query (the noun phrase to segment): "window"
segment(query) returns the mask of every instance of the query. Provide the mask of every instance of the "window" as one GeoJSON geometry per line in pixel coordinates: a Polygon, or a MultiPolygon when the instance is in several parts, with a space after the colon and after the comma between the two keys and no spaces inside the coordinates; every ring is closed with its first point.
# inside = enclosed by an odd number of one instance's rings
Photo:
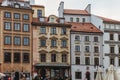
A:
{"type": "Polygon", "coordinates": [[[85,18],[82,18],[82,22],[84,23],[85,22],[85,18]]]}
{"type": "Polygon", "coordinates": [[[75,72],[75,79],[82,79],[82,73],[80,72],[75,72]]]}
{"type": "Polygon", "coordinates": [[[14,30],[18,30],[17,31],[21,30],[20,23],[14,23],[14,30]]]}
{"type": "Polygon", "coordinates": [[[4,55],[4,62],[6,63],[11,62],[11,53],[9,52],[5,52],[4,55]]]}
{"type": "Polygon", "coordinates": [[[120,57],[119,60],[118,64],[120,67],[120,57]]]}
{"type": "Polygon", "coordinates": [[[114,40],[114,35],[112,34],[110,34],[110,40],[114,40]]]}
{"type": "Polygon", "coordinates": [[[42,17],[42,10],[37,10],[37,13],[38,17],[42,17]]]}
{"type": "Polygon", "coordinates": [[[120,54],[120,47],[118,47],[119,49],[118,48],[120,54]]]}
{"type": "Polygon", "coordinates": [[[23,37],[23,45],[28,46],[29,44],[29,37],[23,37]]]}
{"type": "Polygon", "coordinates": [[[89,36],[85,36],[85,41],[89,41],[89,36]]]}
{"type": "Polygon", "coordinates": [[[11,36],[5,36],[4,39],[4,44],[9,45],[11,44],[11,36]]]}
{"type": "Polygon", "coordinates": [[[98,42],[98,37],[94,37],[94,42],[98,42]]]}
{"type": "Polygon", "coordinates": [[[85,52],[89,52],[90,50],[89,51],[89,46],[85,46],[85,52]]]}
{"type": "Polygon", "coordinates": [[[9,12],[5,12],[4,15],[5,18],[11,18],[11,13],[9,12]]]}
{"type": "Polygon", "coordinates": [[[4,29],[7,30],[11,30],[11,22],[4,22],[4,29]]]}
{"type": "Polygon", "coordinates": [[[94,80],[96,78],[97,72],[94,72],[94,80]]]}
{"type": "Polygon", "coordinates": [[[66,28],[64,27],[62,28],[61,29],[61,34],[66,34],[66,28]]]}
{"type": "Polygon", "coordinates": [[[97,53],[99,52],[99,48],[98,47],[94,47],[94,52],[97,53]]]}
{"type": "Polygon", "coordinates": [[[56,47],[57,42],[55,41],[57,40],[51,40],[51,45],[52,47],[56,47]]]}
{"type": "Polygon", "coordinates": [[[14,19],[20,19],[20,14],[18,13],[14,13],[14,19]]]}
{"type": "Polygon", "coordinates": [[[80,37],[76,35],[75,37],[75,41],[79,41],[80,39],[80,37]]]}
{"type": "Polygon", "coordinates": [[[29,63],[30,62],[30,58],[29,53],[23,53],[23,63],[29,63]]]}
{"type": "Polygon", "coordinates": [[[99,58],[94,58],[94,65],[97,65],[98,67],[99,63],[99,58]]]}
{"type": "Polygon", "coordinates": [[[56,54],[51,54],[51,62],[56,62],[56,54]]]}
{"type": "Polygon", "coordinates": [[[120,41],[120,33],[118,36],[118,41],[120,41]]]}
{"type": "Polygon", "coordinates": [[[67,55],[66,54],[62,54],[62,62],[67,62],[67,55]]]}
{"type": "Polygon", "coordinates": [[[75,64],[79,65],[80,63],[80,57],[76,57],[75,62],[75,64]]]}
{"type": "Polygon", "coordinates": [[[75,46],[75,50],[76,52],[80,52],[80,46],[75,46]]]}
{"type": "Polygon", "coordinates": [[[110,65],[114,65],[114,59],[112,57],[110,60],[110,65]]]}
{"type": "Polygon", "coordinates": [[[89,57],[85,57],[85,63],[86,65],[90,65],[90,58],[89,57]]]}
{"type": "Polygon", "coordinates": [[[41,34],[45,34],[46,32],[46,27],[42,26],[41,28],[40,26],[40,32],[41,34]]]}
{"type": "Polygon", "coordinates": [[[29,24],[23,24],[23,31],[25,32],[29,32],[29,24]]]}
{"type": "Polygon", "coordinates": [[[111,46],[110,49],[110,53],[114,53],[114,46],[111,46]]]}
{"type": "Polygon", "coordinates": [[[14,45],[20,45],[21,41],[20,39],[22,38],[19,37],[14,37],[14,45]]]}
{"type": "Polygon", "coordinates": [[[40,56],[41,62],[46,62],[46,54],[40,54],[41,58],[40,56]]]}
{"type": "Polygon", "coordinates": [[[71,16],[70,21],[71,22],[73,22],[73,18],[71,16]]]}
{"type": "Polygon", "coordinates": [[[20,53],[14,53],[14,63],[19,63],[20,61],[20,53]]]}
{"type": "Polygon", "coordinates": [[[51,22],[55,22],[55,18],[51,17],[50,20],[51,22]]]}
{"type": "Polygon", "coordinates": [[[46,46],[46,40],[45,39],[41,39],[41,45],[39,46],[46,46]]]}
{"type": "Polygon", "coordinates": [[[76,22],[79,22],[79,18],[76,18],[76,22]]]}
{"type": "Polygon", "coordinates": [[[61,43],[62,47],[67,47],[67,41],[65,40],[61,40],[62,42],[61,43]]]}
{"type": "Polygon", "coordinates": [[[27,14],[23,14],[23,18],[24,20],[28,20],[29,19],[29,15],[27,14]]]}
{"type": "Polygon", "coordinates": [[[51,34],[56,34],[56,27],[52,27],[51,30],[51,34]]]}

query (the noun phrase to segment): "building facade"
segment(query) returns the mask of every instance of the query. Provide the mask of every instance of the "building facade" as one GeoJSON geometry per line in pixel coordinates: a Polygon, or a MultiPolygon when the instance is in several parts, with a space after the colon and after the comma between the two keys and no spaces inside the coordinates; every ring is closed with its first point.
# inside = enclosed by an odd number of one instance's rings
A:
{"type": "Polygon", "coordinates": [[[40,74],[42,78],[46,78],[46,77],[51,79],[52,80],[63,78],[65,79],[66,78],[70,77],[70,31],[71,25],[66,23],[65,24],[64,18],[58,18],[54,15],[50,15],[48,18],[44,17],[36,18],[33,19],[33,24],[32,22],[33,28],[33,49],[34,53],[33,58],[35,70],[36,70],[38,74],[40,74]]]}
{"type": "Polygon", "coordinates": [[[93,16],[93,18],[92,23],[100,28],[104,33],[103,37],[104,45],[103,44],[104,52],[104,71],[106,72],[108,67],[112,64],[113,65],[117,68],[120,67],[120,60],[119,56],[120,58],[119,52],[120,54],[120,45],[119,47],[120,43],[119,45],[120,39],[119,40],[120,36],[119,33],[120,35],[120,21],[114,20],[107,18],[97,16],[93,16]],[[98,22],[100,23],[95,23],[98,22]]]}
{"type": "Polygon", "coordinates": [[[32,58],[31,60],[32,54],[32,26],[31,28],[32,17],[31,17],[33,13],[32,9],[31,9],[28,1],[23,1],[19,0],[14,2],[15,1],[8,0],[4,0],[1,5],[0,8],[0,39],[1,37],[0,42],[0,61],[1,65],[0,68],[1,72],[12,75],[13,77],[12,73],[16,72],[19,74],[16,76],[20,77],[19,73],[23,73],[26,74],[27,77],[30,77],[31,73],[32,66],[31,68],[32,62],[32,58]]]}
{"type": "Polygon", "coordinates": [[[102,55],[103,51],[103,45],[102,47],[103,39],[103,33],[92,24],[90,23],[78,23],[72,22],[74,23],[70,23],[72,24],[71,39],[71,66],[72,80],[82,80],[86,78],[89,80],[94,80],[95,76],[96,78],[96,73],[98,66],[103,66],[103,53],[102,55]]]}
{"type": "Polygon", "coordinates": [[[90,4],[83,10],[68,9],[64,9],[64,2],[61,2],[58,9],[59,15],[59,17],[64,17],[66,22],[68,22],[72,25],[71,32],[71,38],[70,36],[71,42],[71,70],[72,80],[85,80],[83,79],[87,78],[87,80],[94,80],[98,66],[101,66],[102,70],[103,68],[103,56],[104,58],[103,51],[103,35],[102,30],[98,30],[100,29],[96,27],[98,26],[93,26],[95,25],[91,23],[92,18],[91,15],[91,6],[90,4]]]}

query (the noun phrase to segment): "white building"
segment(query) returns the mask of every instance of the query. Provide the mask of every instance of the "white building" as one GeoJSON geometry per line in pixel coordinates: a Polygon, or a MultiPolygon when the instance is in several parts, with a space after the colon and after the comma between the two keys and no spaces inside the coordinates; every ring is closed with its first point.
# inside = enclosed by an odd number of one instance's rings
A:
{"type": "Polygon", "coordinates": [[[66,21],[67,22],[71,23],[72,26],[71,31],[71,70],[72,80],[83,80],[87,77],[88,80],[94,80],[94,78],[96,74],[97,66],[99,66],[103,67],[103,35],[102,31],[101,31],[95,26],[91,23],[91,15],[90,4],[84,9],[86,10],[76,10],[68,9],[64,9],[64,2],[61,2],[58,11],[59,13],[59,17],[64,17],[66,21]]]}
{"type": "MultiPolygon", "coordinates": [[[[64,9],[64,2],[61,2],[59,7],[58,12],[60,17],[64,17],[67,22],[79,22],[79,23],[81,22],[85,24],[86,23],[91,23],[98,28],[103,32],[103,42],[102,40],[102,36],[100,39],[101,42],[99,42],[99,46],[101,47],[101,50],[99,49],[101,52],[98,53],[102,56],[99,56],[99,57],[101,61],[100,65],[104,65],[103,66],[104,73],[110,65],[113,64],[116,68],[120,66],[120,21],[110,19],[102,17],[101,17],[94,15],[91,14],[91,8],[90,4],[84,9],[86,10],[76,10],[68,9],[64,9]],[[102,64],[103,63],[105,64],[102,64]]],[[[71,63],[72,67],[71,66],[72,72],[71,71],[72,75],[73,80],[74,80],[75,75],[73,70],[77,69],[80,70],[83,70],[84,73],[84,70],[85,70],[87,66],[82,68],[82,69],[79,66],[78,68],[77,67],[77,65],[74,65],[73,64],[75,60],[75,55],[74,57],[75,53],[74,50],[75,50],[74,48],[76,44],[75,45],[74,39],[76,34],[77,36],[78,32],[74,32],[74,36],[72,31],[71,36],[72,36],[71,39],[71,55],[73,59],[71,59],[71,63]],[[75,66],[76,68],[73,68],[73,66],[75,66]]],[[[83,49],[84,47],[82,46],[86,46],[85,45],[83,41],[81,45],[80,43],[80,55],[81,53],[80,57],[83,57],[79,59],[83,61],[82,63],[80,60],[81,64],[85,63],[84,62],[84,58],[83,60],[84,57],[83,54],[86,54],[81,50],[85,50],[83,49]]],[[[82,39],[82,36],[79,32],[80,39],[82,39]]],[[[84,78],[84,74],[83,72],[82,75],[82,79],[84,78]]],[[[91,50],[89,51],[93,52],[92,50],[94,49],[90,48],[91,50]]],[[[94,46],[93,44],[91,47],[94,46]]],[[[93,75],[92,73],[91,77],[93,75]]],[[[92,36],[94,36],[93,34],[92,36]]],[[[91,36],[90,38],[92,38],[91,36]]],[[[92,57],[94,57],[93,55],[92,57]]],[[[85,36],[85,33],[84,34],[85,36]]],[[[80,42],[81,44],[81,41],[80,42]]],[[[79,65],[80,66],[82,65],[80,65],[79,65]]]]}
{"type": "Polygon", "coordinates": [[[92,23],[101,29],[104,33],[103,37],[104,45],[103,47],[104,51],[103,50],[104,54],[104,70],[106,71],[109,65],[110,66],[112,63],[116,68],[120,67],[120,21],[110,19],[102,17],[97,17],[97,18],[96,20],[94,16],[93,18],[92,23]],[[99,24],[97,23],[96,25],[96,22],[99,22],[99,24]]]}

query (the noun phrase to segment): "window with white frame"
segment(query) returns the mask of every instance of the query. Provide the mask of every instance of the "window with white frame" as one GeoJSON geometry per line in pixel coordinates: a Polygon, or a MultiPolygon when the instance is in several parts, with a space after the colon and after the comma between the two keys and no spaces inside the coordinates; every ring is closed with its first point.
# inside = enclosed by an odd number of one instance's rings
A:
{"type": "Polygon", "coordinates": [[[85,52],[89,52],[90,51],[89,46],[85,46],[85,52]]]}
{"type": "Polygon", "coordinates": [[[80,46],[78,45],[75,46],[75,51],[78,52],[80,52],[80,46]]]}
{"type": "Polygon", "coordinates": [[[94,42],[98,42],[98,37],[96,37],[98,36],[94,37],[94,42]]]}
{"type": "Polygon", "coordinates": [[[99,52],[99,47],[97,46],[94,47],[94,52],[97,53],[99,52]]]}
{"type": "Polygon", "coordinates": [[[82,79],[82,73],[80,72],[75,72],[75,79],[82,79]]]}
{"type": "Polygon", "coordinates": [[[89,36],[85,36],[85,41],[89,41],[89,36]]]}
{"type": "Polygon", "coordinates": [[[77,35],[75,35],[75,41],[79,41],[80,39],[81,38],[77,35]]]}
{"type": "Polygon", "coordinates": [[[79,65],[80,63],[80,57],[75,57],[75,64],[79,65]]]}
{"type": "Polygon", "coordinates": [[[85,57],[85,63],[86,65],[90,65],[90,58],[89,57],[85,57]]]}

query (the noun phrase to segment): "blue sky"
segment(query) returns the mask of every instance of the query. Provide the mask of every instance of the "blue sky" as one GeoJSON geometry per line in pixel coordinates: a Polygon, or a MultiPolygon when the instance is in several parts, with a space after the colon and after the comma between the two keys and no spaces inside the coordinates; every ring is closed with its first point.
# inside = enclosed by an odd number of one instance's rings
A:
{"type": "MultiPolygon", "coordinates": [[[[91,4],[92,8],[92,14],[93,14],[109,18],[119,20],[120,22],[120,0],[61,0],[64,1],[64,8],[69,9],[83,9],[89,4],[91,4]]],[[[38,5],[43,5],[45,6],[46,16],[52,15],[50,14],[58,15],[57,10],[59,6],[59,3],[62,1],[60,0],[35,0],[35,3],[38,5]]]]}

